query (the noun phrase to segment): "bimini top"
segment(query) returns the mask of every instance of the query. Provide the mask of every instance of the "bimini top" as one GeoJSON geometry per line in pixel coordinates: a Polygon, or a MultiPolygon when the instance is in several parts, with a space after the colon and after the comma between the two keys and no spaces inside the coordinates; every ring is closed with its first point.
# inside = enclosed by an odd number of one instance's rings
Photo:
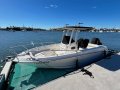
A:
{"type": "Polygon", "coordinates": [[[62,27],[66,30],[88,30],[95,29],[93,27],[89,27],[77,26],[64,26],[66,27],[62,27]]]}

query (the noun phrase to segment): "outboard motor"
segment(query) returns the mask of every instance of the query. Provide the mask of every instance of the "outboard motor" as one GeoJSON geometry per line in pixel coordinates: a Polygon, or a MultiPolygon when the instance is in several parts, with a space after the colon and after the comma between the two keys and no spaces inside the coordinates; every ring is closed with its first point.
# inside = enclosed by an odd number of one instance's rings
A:
{"type": "Polygon", "coordinates": [[[91,41],[92,44],[102,45],[102,44],[99,38],[93,38],[91,41]]]}
{"type": "Polygon", "coordinates": [[[89,39],[84,39],[84,48],[87,48],[89,41],[89,39]]]}
{"type": "Polygon", "coordinates": [[[85,39],[81,38],[77,41],[78,43],[78,50],[80,46],[82,49],[84,46],[84,40],[85,39]]]}

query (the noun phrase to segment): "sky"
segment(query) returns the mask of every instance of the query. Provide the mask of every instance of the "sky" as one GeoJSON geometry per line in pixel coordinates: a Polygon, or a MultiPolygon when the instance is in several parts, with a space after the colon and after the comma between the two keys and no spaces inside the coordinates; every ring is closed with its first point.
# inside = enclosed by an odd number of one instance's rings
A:
{"type": "Polygon", "coordinates": [[[120,28],[120,0],[0,0],[0,25],[1,27],[12,26],[29,26],[34,27],[47,28],[60,27],[66,25],[64,24],[75,25],[80,22],[85,24],[82,25],[85,26],[90,26],[98,28],[104,27],[109,28],[120,28]]]}

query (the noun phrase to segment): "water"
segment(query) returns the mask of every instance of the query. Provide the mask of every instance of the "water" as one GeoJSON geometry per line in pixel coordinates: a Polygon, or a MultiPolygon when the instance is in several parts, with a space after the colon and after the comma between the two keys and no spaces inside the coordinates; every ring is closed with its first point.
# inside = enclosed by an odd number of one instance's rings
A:
{"type": "MultiPolygon", "coordinates": [[[[25,44],[24,45],[32,42],[32,41],[36,43],[43,42],[60,42],[61,40],[62,32],[52,32],[48,31],[34,32],[12,32],[4,31],[0,31],[0,60],[5,58],[6,56],[10,54],[9,52],[9,48],[17,45],[21,45],[25,44]]],[[[104,32],[106,33],[90,32],[80,32],[79,37],[91,39],[91,38],[96,37],[100,38],[100,39],[103,43],[104,44],[108,46],[109,48],[117,50],[120,50],[120,33],[112,33],[104,32]]]]}
{"type": "Polygon", "coordinates": [[[61,37],[61,34],[63,33],[59,32],[48,32],[44,31],[38,32],[12,32],[4,31],[0,31],[0,59],[3,59],[7,56],[5,55],[9,55],[9,48],[14,46],[21,45],[25,45],[31,42],[32,41],[36,42],[34,43],[43,42],[59,42],[61,37]]]}
{"type": "MultiPolygon", "coordinates": [[[[39,69],[35,67],[29,66],[22,64],[16,64],[14,69],[10,76],[9,89],[22,90],[30,89],[47,83],[55,79],[64,75],[72,70],[69,69],[65,70],[47,69],[39,69]]],[[[0,31],[0,60],[6,59],[4,58],[7,56],[12,54],[10,53],[9,52],[9,48],[14,46],[26,44],[31,43],[32,41],[36,43],[43,42],[56,42],[56,43],[61,41],[62,32],[52,32],[48,31],[34,32],[16,32],[0,31]]],[[[119,50],[120,52],[120,33],[111,33],[105,32],[107,33],[90,32],[80,32],[79,37],[80,38],[86,38],[91,39],[95,37],[101,38],[100,39],[104,45],[107,45],[110,49],[119,50]]],[[[20,49],[21,48],[16,48],[16,50],[20,49]]]]}

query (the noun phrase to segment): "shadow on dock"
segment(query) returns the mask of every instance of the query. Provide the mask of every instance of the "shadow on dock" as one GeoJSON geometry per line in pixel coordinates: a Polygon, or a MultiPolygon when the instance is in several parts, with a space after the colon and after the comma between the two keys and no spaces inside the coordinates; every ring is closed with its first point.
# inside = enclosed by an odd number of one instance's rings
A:
{"type": "Polygon", "coordinates": [[[102,67],[111,71],[116,71],[120,69],[120,55],[116,55],[114,56],[110,56],[112,57],[108,59],[104,59],[96,63],[98,65],[102,67]]]}

